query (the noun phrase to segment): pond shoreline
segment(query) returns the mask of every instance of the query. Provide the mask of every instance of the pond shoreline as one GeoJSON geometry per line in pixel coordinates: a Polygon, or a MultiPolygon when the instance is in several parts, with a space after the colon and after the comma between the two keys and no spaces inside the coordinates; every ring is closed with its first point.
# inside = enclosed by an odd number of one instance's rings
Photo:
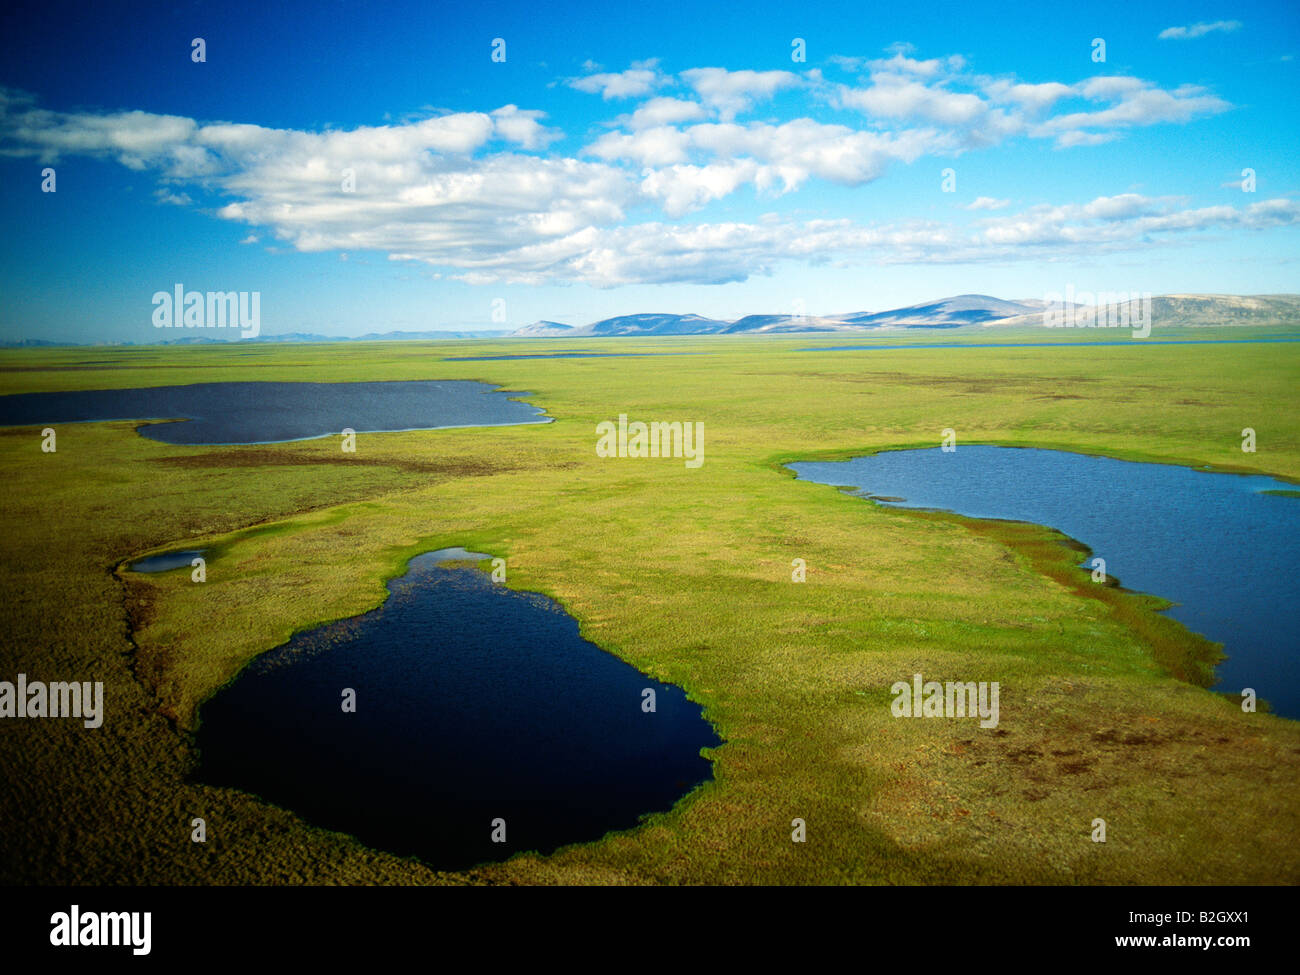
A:
{"type": "MultiPolygon", "coordinates": [[[[1084,516],[1073,502],[1073,497],[1095,497],[1096,477],[1083,481],[1090,493],[1060,495],[1063,474],[1072,489],[1073,479],[1100,473],[1097,469],[1073,471],[1050,454],[1089,457],[1111,464],[1146,464],[1126,458],[1018,444],[970,443],[956,449],[1043,451],[1048,495],[1014,491],[1008,500],[984,482],[990,476],[1025,478],[1033,476],[1019,463],[1009,465],[995,453],[983,453],[973,470],[986,470],[973,481],[969,465],[951,479],[930,481],[921,499],[911,504],[894,495],[911,493],[898,484],[926,476],[938,450],[932,443],[919,449],[895,446],[860,452],[833,451],[834,459],[812,461],[805,457],[781,465],[789,476],[834,487],[851,496],[916,517],[961,524],[966,529],[995,540],[1028,557],[1034,569],[1082,596],[1103,599],[1151,645],[1153,658],[1176,678],[1211,690],[1240,705],[1240,696],[1216,668],[1230,658],[1215,631],[1225,633],[1236,665],[1231,671],[1244,687],[1253,687],[1257,681],[1272,681],[1268,690],[1259,690],[1261,710],[1267,710],[1269,697],[1290,703],[1295,689],[1287,667],[1292,657],[1285,645],[1277,649],[1272,630],[1263,641],[1260,632],[1239,634],[1241,625],[1227,622],[1238,603],[1223,589],[1222,601],[1189,598],[1197,591],[1190,568],[1169,577],[1167,595],[1151,585],[1154,578],[1168,575],[1172,566],[1194,565],[1176,555],[1185,542],[1168,551],[1157,541],[1142,544],[1138,567],[1146,580],[1126,587],[1119,580],[1133,571],[1132,536],[1119,524],[1098,521],[1096,511],[1084,516]],[[1103,578],[1097,582],[1089,572],[1091,567],[1043,550],[1042,542],[1049,539],[1085,556],[1087,562],[1103,547],[1106,556],[1127,550],[1128,564],[1117,572],[1103,562],[1103,578]],[[827,468],[903,451],[917,455],[906,463],[882,468],[874,482],[862,467],[855,468],[848,484],[827,468]],[[1033,518],[1001,517],[989,512],[989,505],[1035,510],[1033,518]],[[1054,523],[1053,505],[1062,519],[1092,538],[1087,543],[1054,523]],[[1184,608],[1180,619],[1164,612],[1184,608]],[[816,473],[798,465],[817,465],[816,473]],[[936,493],[945,500],[932,501],[936,493]]],[[[1274,534],[1284,530],[1290,516],[1269,508],[1262,527],[1279,540],[1272,546],[1257,550],[1264,564],[1286,558],[1286,537],[1274,534]]],[[[1165,522],[1142,522],[1158,539],[1176,523],[1185,534],[1188,525],[1197,525],[1198,537],[1213,537],[1213,531],[1196,522],[1171,521],[1170,502],[1163,498],[1165,522]]],[[[1161,466],[1181,472],[1242,475],[1248,473],[1166,463],[1161,466]]],[[[1202,505],[1225,502],[1208,489],[1191,497],[1202,505]]],[[[1249,507],[1240,510],[1256,530],[1261,530],[1259,510],[1249,507]]],[[[1244,488],[1243,497],[1290,492],[1244,488]]],[[[1225,518],[1223,510],[1205,508],[1202,518],[1225,518]]],[[[1131,486],[1150,491],[1156,486],[1136,479],[1131,486]]],[[[1164,491],[1166,498],[1182,498],[1181,494],[1164,491]]],[[[1273,479],[1250,471],[1249,476],[1273,479]]]]}
{"type": "Polygon", "coordinates": [[[409,557],[404,573],[387,580],[388,598],[373,609],[307,630],[250,658],[236,676],[206,698],[191,738],[198,761],[194,782],[241,790],[327,830],[353,835],[364,845],[403,856],[412,855],[438,869],[463,869],[535,849],[546,852],[638,827],[647,816],[666,813],[713,779],[711,751],[726,743],[682,688],[656,679],[578,635],[578,621],[547,597],[491,583],[479,564],[491,555],[446,546],[409,557]],[[323,683],[334,686],[351,678],[355,702],[366,701],[364,718],[343,716],[312,696],[323,683]],[[499,847],[486,845],[488,812],[510,809],[511,840],[499,847]],[[428,711],[375,709],[382,694],[423,702],[428,711]],[[371,759],[334,768],[325,756],[346,753],[356,743],[371,759]],[[413,807],[438,827],[413,831],[403,824],[413,807]],[[435,749],[427,751],[401,730],[413,720],[435,749]],[[555,806],[571,778],[578,792],[560,817],[555,806]],[[462,606],[457,591],[484,603],[478,616],[462,606]],[[483,681],[504,666],[510,675],[505,685],[483,681]],[[337,797],[340,791],[367,797],[363,808],[337,797]],[[618,678],[602,695],[590,693],[602,677],[618,678]],[[568,740],[573,731],[606,728],[587,739],[568,740]],[[538,610],[521,645],[519,622],[538,610]],[[487,801],[501,787],[514,797],[487,801]],[[438,652],[428,657],[416,632],[438,652]],[[465,787],[443,793],[465,774],[465,787]],[[465,641],[487,654],[457,649],[465,641]],[[501,643],[481,642],[490,633],[501,635],[501,643]],[[654,687],[648,714],[643,698],[654,687]],[[698,750],[683,747],[698,738],[698,750]]]}

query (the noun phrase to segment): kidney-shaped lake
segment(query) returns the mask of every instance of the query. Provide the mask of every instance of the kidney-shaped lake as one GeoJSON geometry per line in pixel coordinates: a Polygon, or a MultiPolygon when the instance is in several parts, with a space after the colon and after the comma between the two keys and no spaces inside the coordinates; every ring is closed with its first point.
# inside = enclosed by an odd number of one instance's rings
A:
{"type": "Polygon", "coordinates": [[[14,394],[0,397],[0,426],[33,425],[112,420],[177,419],[186,422],[154,423],[140,427],[138,432],[149,438],[172,444],[232,445],[281,442],[322,437],[350,429],[358,433],[550,422],[542,410],[483,383],[463,380],[416,380],[381,382],[225,382],[155,387],[14,394]]]}

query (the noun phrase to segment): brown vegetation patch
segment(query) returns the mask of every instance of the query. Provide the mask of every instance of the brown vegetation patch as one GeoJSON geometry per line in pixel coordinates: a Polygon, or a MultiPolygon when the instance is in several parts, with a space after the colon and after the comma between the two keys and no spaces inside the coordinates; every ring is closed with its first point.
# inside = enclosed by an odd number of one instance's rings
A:
{"type": "MultiPolygon", "coordinates": [[[[152,459],[149,463],[166,467],[187,469],[333,465],[340,464],[381,467],[454,478],[461,477],[488,476],[522,470],[520,466],[479,457],[430,460],[409,460],[390,456],[326,455],[274,449],[215,451],[199,454],[186,454],[152,459]]],[[[576,466],[570,463],[555,465],[560,468],[576,466]]]]}

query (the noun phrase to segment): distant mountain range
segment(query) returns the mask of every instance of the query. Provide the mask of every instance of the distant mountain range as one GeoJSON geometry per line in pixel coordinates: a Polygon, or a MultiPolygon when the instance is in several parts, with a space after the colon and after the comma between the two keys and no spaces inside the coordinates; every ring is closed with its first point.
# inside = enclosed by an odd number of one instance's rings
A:
{"type": "MultiPolygon", "coordinates": [[[[580,327],[544,320],[522,327],[510,334],[519,337],[566,337],[844,332],[892,328],[944,329],[972,325],[990,326],[1043,325],[1048,302],[1042,299],[1005,300],[985,295],[967,294],[880,312],[857,312],[827,316],[751,315],[729,322],[692,314],[678,315],[661,313],[618,316],[580,327]]],[[[1151,298],[1151,318],[1154,326],[1184,326],[1300,324],[1300,295],[1239,296],[1183,294],[1151,298]]],[[[1078,321],[1091,322],[1092,308],[1079,305],[1078,321]]],[[[1117,307],[1135,321],[1133,302],[1125,302],[1117,307]]]]}
{"type": "MultiPolygon", "coordinates": [[[[1300,325],[1300,294],[1247,296],[1184,294],[1172,294],[1152,297],[1150,307],[1151,324],[1155,327],[1190,327],[1272,325],[1279,324],[1300,325]]],[[[1036,313],[1008,318],[994,323],[1000,326],[1043,325],[1043,313],[1041,309],[1036,313]]],[[[1129,321],[1134,321],[1139,310],[1132,301],[1119,305],[1121,320],[1126,314],[1129,321]]],[[[1079,316],[1085,326],[1093,323],[1092,308],[1080,307],[1079,316]]]]}
{"type": "MultiPolygon", "coordinates": [[[[516,330],[438,330],[373,333],[353,337],[303,333],[266,334],[237,342],[312,343],[419,340],[438,341],[514,337],[575,337],[861,332],[882,329],[947,329],[965,326],[1043,326],[1047,301],[1040,299],[1005,300],[985,295],[967,294],[884,311],[803,317],[781,314],[753,314],[730,322],[691,314],[649,313],[619,316],[580,326],[541,320],[516,330]]],[[[1150,298],[1151,324],[1155,327],[1194,327],[1285,324],[1300,327],[1300,294],[1242,296],[1201,294],[1172,294],[1150,298]]],[[[0,346],[8,348],[86,345],[216,344],[233,341],[196,331],[167,341],[77,343],[30,339],[3,341],[0,346]]],[[[1118,306],[1129,321],[1140,321],[1133,301],[1118,306]]],[[[1078,305],[1078,324],[1092,324],[1091,306],[1078,305]]]]}
{"type": "Polygon", "coordinates": [[[374,332],[359,336],[331,336],[315,333],[298,332],[260,335],[255,338],[243,339],[216,338],[198,331],[183,337],[155,342],[104,342],[88,343],[60,342],[37,339],[12,340],[0,342],[0,348],[49,347],[92,345],[116,346],[151,345],[197,345],[257,342],[268,343],[327,343],[373,341],[396,341],[413,340],[440,341],[503,337],[510,334],[507,329],[490,330],[443,330],[374,332]]]}
{"type": "MultiPolygon", "coordinates": [[[[240,339],[241,342],[304,342],[308,343],[325,342],[382,341],[427,340],[455,340],[505,336],[509,334],[508,329],[474,331],[465,330],[392,331],[381,333],[369,333],[359,336],[329,336],[316,333],[303,333],[299,332],[261,335],[252,339],[240,339]]],[[[168,341],[160,344],[188,344],[227,341],[222,339],[210,339],[196,334],[195,336],[168,341]]]]}

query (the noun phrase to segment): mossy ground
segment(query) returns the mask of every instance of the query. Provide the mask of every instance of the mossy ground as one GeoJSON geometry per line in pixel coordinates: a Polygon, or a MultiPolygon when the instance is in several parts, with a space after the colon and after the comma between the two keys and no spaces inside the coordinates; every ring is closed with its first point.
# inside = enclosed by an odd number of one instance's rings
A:
{"type": "MultiPolygon", "coordinates": [[[[456,356],[578,348],[564,341],[44,350],[0,352],[4,392],[239,380],[479,379],[526,393],[557,420],[549,425],[358,435],[356,454],[341,453],[338,438],[238,448],[157,444],[122,422],[59,425],[57,453],[42,453],[37,428],[0,428],[4,523],[0,678],[104,680],[107,718],[97,731],[71,721],[6,721],[0,733],[0,878],[11,882],[108,883],[1209,883],[1300,882],[1300,723],[1241,709],[1198,686],[1214,648],[1154,611],[1159,601],[1090,583],[1058,536],[1038,527],[891,510],[791,476],[782,463],[938,443],[941,429],[955,428],[959,443],[1017,444],[1300,478],[1300,372],[1292,345],[1123,346],[802,352],[846,340],[802,337],[583,341],[581,348],[691,353],[652,357],[458,362],[456,356]],[[602,841],[450,875],[365,847],[243,793],[192,783],[195,708],[257,655],[303,628],[375,607],[411,554],[453,544],[507,558],[509,586],[547,593],[579,619],[585,637],[698,700],[726,743],[712,752],[715,778],[669,812],[602,841]],[[999,681],[1002,719],[993,731],[968,721],[893,719],[888,687],[918,671],[928,678],[999,681]],[[673,459],[599,459],[594,424],[617,417],[704,422],[706,463],[696,471],[673,459]],[[147,578],[122,570],[124,559],[179,546],[211,546],[204,585],[180,571],[147,578]],[[190,843],[190,819],[206,819],[208,843],[190,843]],[[1257,430],[1258,453],[1241,452],[1242,428],[1257,430]],[[790,842],[793,818],[807,821],[807,843],[790,842]],[[807,561],[807,583],[791,582],[792,559],[807,561]],[[1107,820],[1107,843],[1091,842],[1093,819],[1107,820]]],[[[1105,484],[1081,486],[1080,503],[1107,504],[1105,484]]],[[[1244,337],[1245,330],[1197,331],[1194,337],[1244,337]]],[[[943,335],[988,342],[988,331],[943,335]]]]}

